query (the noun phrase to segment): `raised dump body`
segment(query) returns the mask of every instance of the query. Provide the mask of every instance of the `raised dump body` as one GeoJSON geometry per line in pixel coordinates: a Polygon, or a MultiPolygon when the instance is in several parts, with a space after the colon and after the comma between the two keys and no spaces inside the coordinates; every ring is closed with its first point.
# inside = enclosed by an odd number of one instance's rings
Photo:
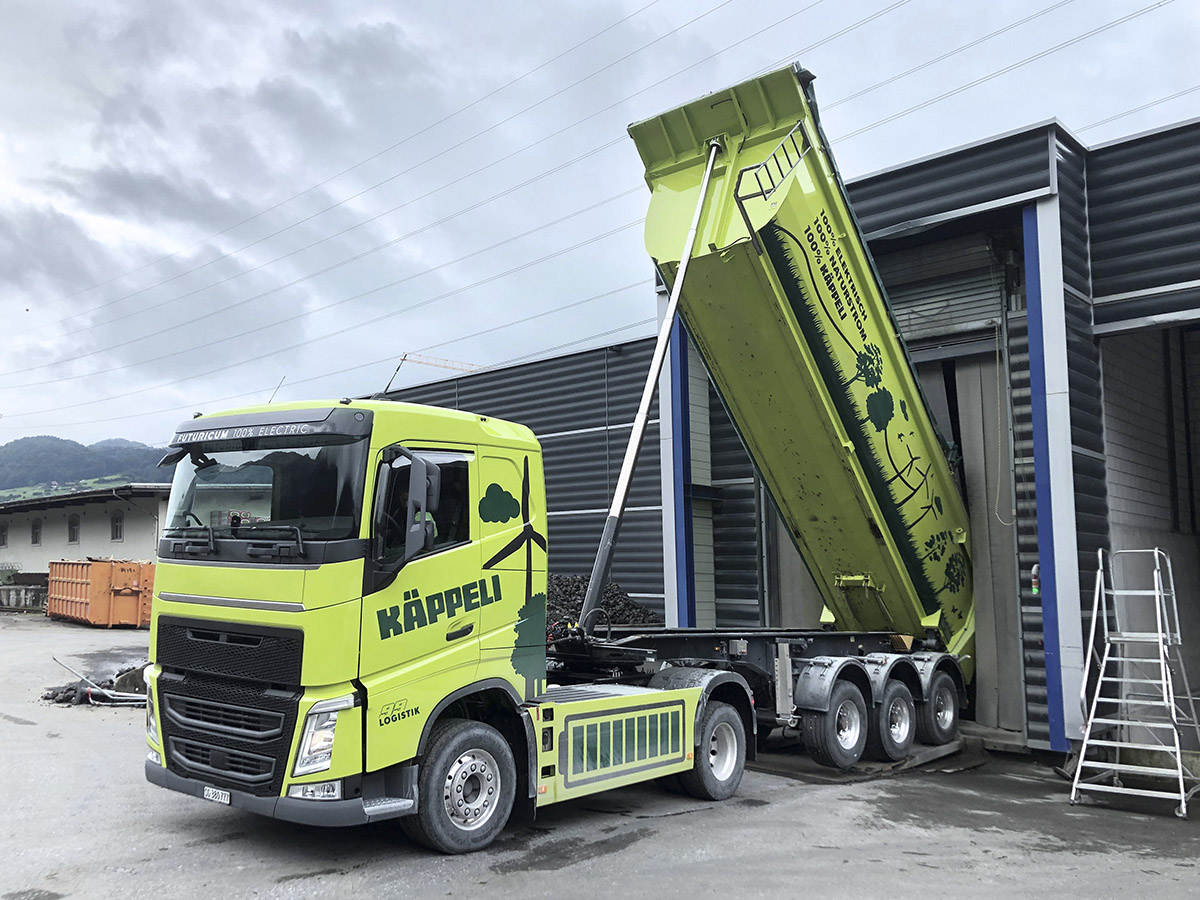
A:
{"type": "Polygon", "coordinates": [[[819,125],[808,72],[790,67],[744,83],[629,127],[645,165],[652,198],[646,225],[646,245],[668,284],[674,283],[713,138],[721,144],[680,299],[681,316],[839,629],[919,635],[936,628],[949,651],[965,656],[973,653],[974,621],[968,517],[938,434],[819,125]]]}

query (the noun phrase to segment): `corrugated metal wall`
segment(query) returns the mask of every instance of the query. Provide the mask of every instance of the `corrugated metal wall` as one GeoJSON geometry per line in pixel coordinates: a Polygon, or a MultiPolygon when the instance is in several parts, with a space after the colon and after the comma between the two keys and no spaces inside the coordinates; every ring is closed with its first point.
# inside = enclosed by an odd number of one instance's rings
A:
{"type": "Polygon", "coordinates": [[[1108,464],[1105,452],[1105,421],[1101,377],[1100,354],[1093,333],[1091,304],[1069,293],[1065,295],[1067,336],[1067,358],[1070,389],[1070,407],[1076,543],[1078,558],[1080,602],[1084,640],[1090,632],[1091,616],[1099,548],[1110,548],[1109,501],[1106,472],[1108,464]]]}
{"type": "Polygon", "coordinates": [[[1050,143],[1047,128],[1039,128],[858,180],[846,187],[862,230],[870,237],[904,229],[925,220],[968,214],[974,208],[1001,205],[1051,191],[1050,143]]]}
{"type": "Polygon", "coordinates": [[[1200,169],[1200,123],[1193,123],[1092,151],[1088,156],[1087,177],[1093,272],[1093,291],[1096,298],[1200,280],[1200,169]]]}
{"type": "Polygon", "coordinates": [[[877,270],[886,287],[893,312],[903,335],[910,344],[934,337],[943,337],[990,329],[997,323],[1002,305],[1003,274],[997,266],[987,236],[983,234],[973,234],[940,241],[935,244],[876,255],[877,270]]]}
{"type": "Polygon", "coordinates": [[[1064,283],[1084,296],[1091,296],[1090,251],[1088,221],[1087,161],[1083,151],[1076,145],[1059,137],[1056,143],[1058,190],[1064,283]]]}
{"type": "Polygon", "coordinates": [[[1039,561],[1036,486],[1035,482],[1028,328],[1024,311],[1010,314],[1008,326],[1008,351],[1013,442],[1014,482],[1016,505],[1017,553],[1022,656],[1024,670],[1027,739],[1036,746],[1049,747],[1050,738],[1042,605],[1041,595],[1033,591],[1032,568],[1039,561]]]}
{"type": "MultiPolygon", "coordinates": [[[[542,442],[546,478],[550,541],[549,566],[553,574],[586,574],[590,571],[653,349],[650,339],[394,391],[388,398],[464,410],[526,424],[542,442]]],[[[663,604],[663,547],[658,415],[656,399],[631,486],[628,507],[614,557],[611,577],[640,601],[661,611],[663,604]]]]}
{"type": "Polygon", "coordinates": [[[712,530],[715,565],[716,615],[718,625],[724,627],[756,626],[762,623],[762,586],[761,571],[763,552],[759,478],[736,430],[710,381],[709,396],[709,418],[712,447],[712,484],[719,492],[719,499],[713,504],[712,530]]]}

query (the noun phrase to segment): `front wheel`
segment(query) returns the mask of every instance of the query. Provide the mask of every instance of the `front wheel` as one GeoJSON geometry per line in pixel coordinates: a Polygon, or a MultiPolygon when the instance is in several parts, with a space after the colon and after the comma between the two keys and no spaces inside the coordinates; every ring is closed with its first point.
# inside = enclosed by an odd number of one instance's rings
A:
{"type": "Polygon", "coordinates": [[[959,713],[959,696],[953,680],[946,672],[942,671],[934,674],[930,684],[928,699],[917,709],[917,737],[922,743],[934,745],[943,745],[953,741],[957,734],[959,713]]]}
{"type": "Polygon", "coordinates": [[[735,793],[742,779],[746,752],[746,737],[741,717],[731,705],[718,701],[709,701],[699,727],[700,732],[692,769],[679,774],[679,784],[687,794],[699,799],[720,801],[727,799],[735,793]]]}
{"type": "Polygon", "coordinates": [[[511,748],[497,730],[483,723],[459,719],[449,719],[437,725],[418,775],[419,805],[417,814],[400,819],[401,827],[410,838],[426,847],[450,854],[469,852],[485,848],[499,835],[508,821],[515,798],[516,770],[511,748]]]}

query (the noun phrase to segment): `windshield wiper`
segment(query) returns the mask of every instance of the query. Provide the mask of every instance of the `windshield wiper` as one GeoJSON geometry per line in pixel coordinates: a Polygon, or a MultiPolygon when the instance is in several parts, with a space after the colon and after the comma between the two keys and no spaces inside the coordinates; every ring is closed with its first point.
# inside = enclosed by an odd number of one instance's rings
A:
{"type": "Polygon", "coordinates": [[[217,552],[213,528],[209,526],[198,525],[192,526],[168,526],[164,531],[164,535],[173,532],[202,532],[206,537],[207,541],[201,541],[188,539],[183,541],[174,541],[171,548],[173,553],[180,553],[196,555],[204,553],[213,554],[217,552]]]}
{"type": "MultiPolygon", "coordinates": [[[[235,538],[240,531],[271,530],[295,533],[295,555],[302,558],[307,556],[303,540],[301,528],[296,526],[277,525],[266,523],[239,526],[233,531],[235,538]]],[[[277,556],[282,557],[292,555],[292,546],[281,542],[275,542],[268,546],[252,545],[247,546],[246,553],[250,556],[277,556]]]]}

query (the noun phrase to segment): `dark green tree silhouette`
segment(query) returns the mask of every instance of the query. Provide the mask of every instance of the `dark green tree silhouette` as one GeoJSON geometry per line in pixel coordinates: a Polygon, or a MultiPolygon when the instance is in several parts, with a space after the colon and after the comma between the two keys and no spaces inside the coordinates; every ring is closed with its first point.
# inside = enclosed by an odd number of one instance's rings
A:
{"type": "Polygon", "coordinates": [[[883,371],[883,362],[880,348],[872,343],[867,343],[863,350],[858,352],[856,356],[856,375],[848,384],[861,380],[868,388],[877,388],[881,383],[883,371]]]}
{"type": "Polygon", "coordinates": [[[964,587],[968,573],[967,561],[962,551],[956,551],[947,559],[945,569],[945,580],[942,588],[938,588],[938,593],[945,591],[955,593],[964,587]]]}
{"type": "Polygon", "coordinates": [[[866,401],[867,418],[878,432],[884,432],[894,415],[894,401],[889,391],[885,388],[879,388],[867,396],[866,401]]]}
{"type": "Polygon", "coordinates": [[[524,526],[515,537],[483,565],[483,569],[490,569],[524,547],[526,558],[526,582],[525,603],[518,615],[516,626],[517,638],[512,658],[514,670],[525,678],[527,699],[538,691],[538,682],[545,679],[546,614],[545,607],[546,599],[545,594],[532,595],[532,580],[533,546],[537,545],[545,553],[547,549],[546,537],[535,530],[531,522],[529,457],[525,456],[520,509],[524,526]]]}
{"type": "Polygon", "coordinates": [[[949,531],[944,530],[931,535],[925,542],[925,548],[927,552],[922,558],[935,561],[940,561],[948,548],[951,536],[949,531]]]}
{"type": "Polygon", "coordinates": [[[546,675],[546,595],[539,592],[528,599],[519,612],[515,625],[516,641],[512,658],[513,667],[517,674],[523,677],[525,682],[524,696],[527,701],[540,694],[546,675]]]}

